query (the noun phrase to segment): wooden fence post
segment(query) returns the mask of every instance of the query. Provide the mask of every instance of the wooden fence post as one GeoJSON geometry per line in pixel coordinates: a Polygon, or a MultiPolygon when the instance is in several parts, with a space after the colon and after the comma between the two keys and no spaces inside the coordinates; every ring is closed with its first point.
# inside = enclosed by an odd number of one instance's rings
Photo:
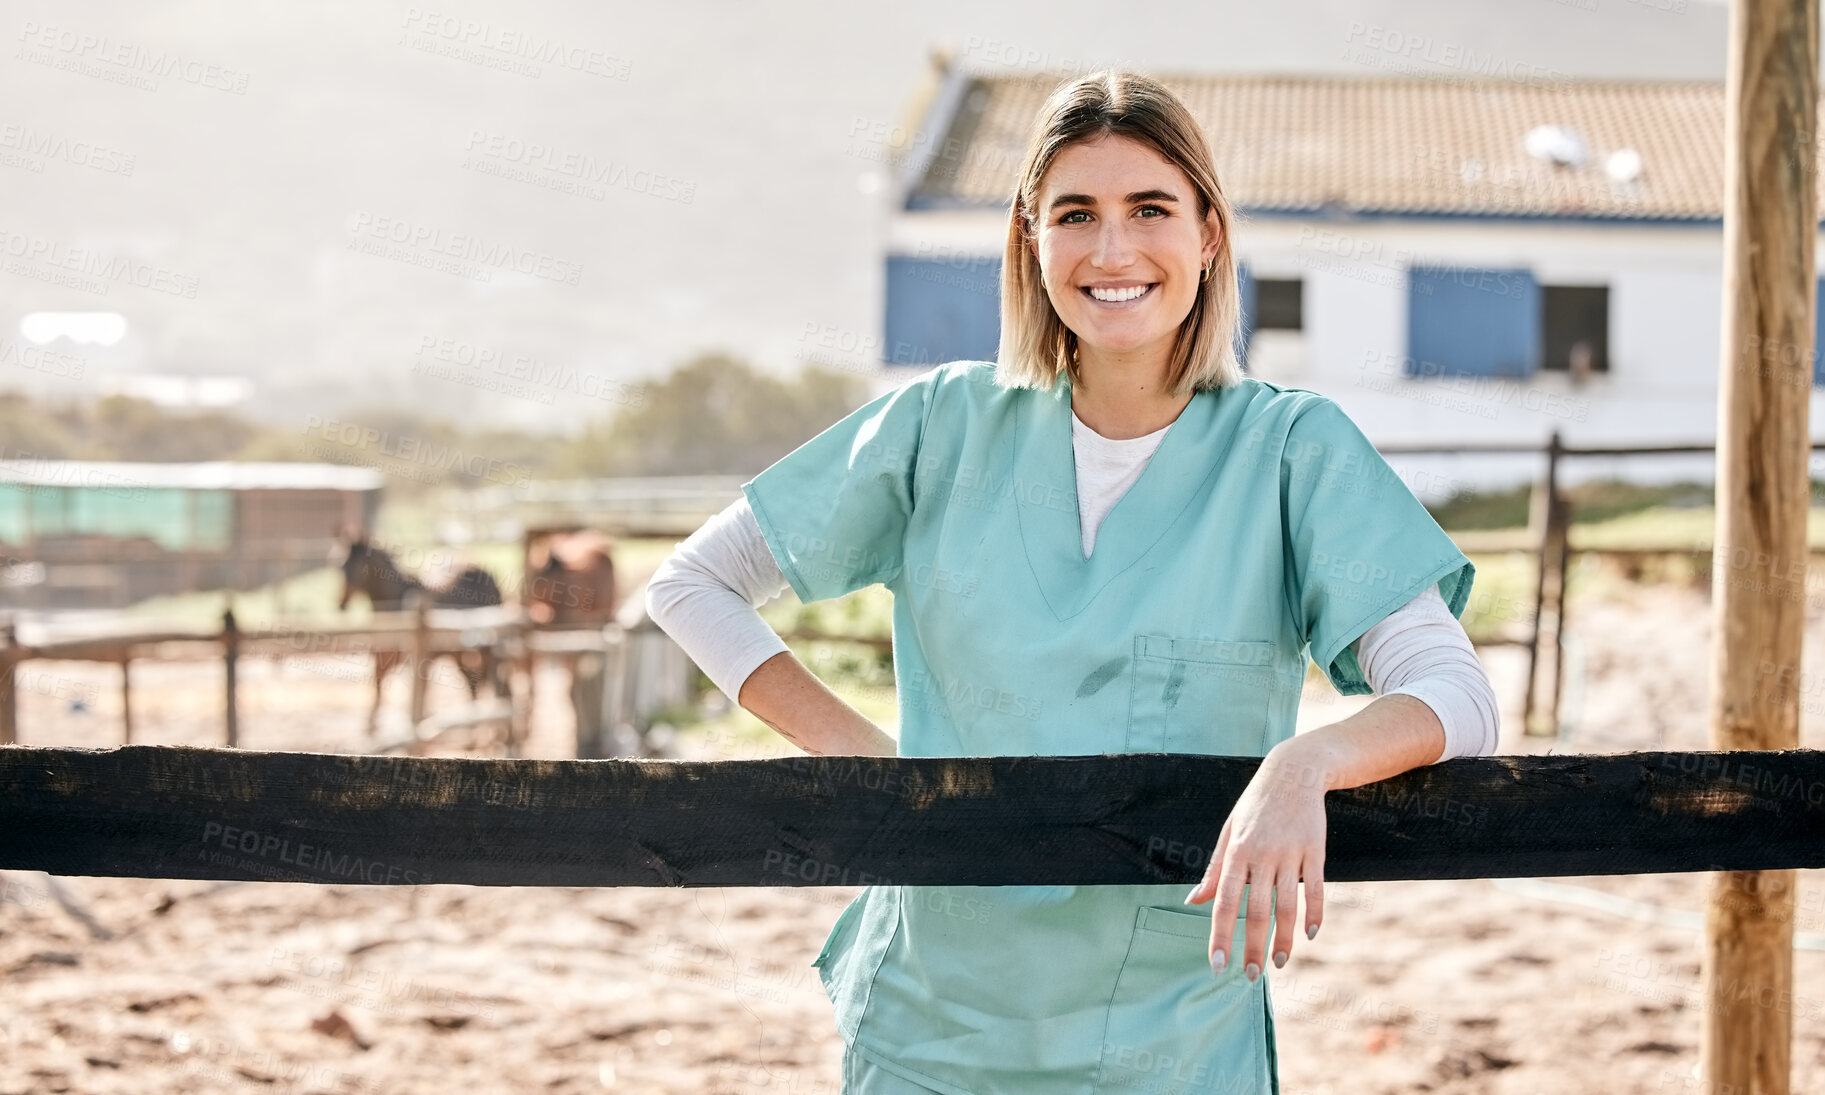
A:
{"type": "Polygon", "coordinates": [[[562,659],[571,665],[570,699],[575,718],[576,736],[576,757],[580,759],[608,758],[615,755],[609,743],[609,731],[613,725],[611,716],[605,710],[605,676],[608,660],[605,651],[581,651],[565,654],[562,659]]]}
{"type": "Polygon", "coordinates": [[[409,658],[411,670],[411,688],[409,714],[411,726],[415,729],[425,719],[427,712],[427,673],[429,658],[429,615],[430,599],[423,591],[414,591],[407,602],[413,614],[413,628],[409,658]]]}
{"type": "Polygon", "coordinates": [[[132,744],[133,734],[133,727],[130,691],[130,657],[124,650],[120,661],[121,675],[121,694],[123,725],[123,744],[132,744]]]}
{"type": "Polygon", "coordinates": [[[0,627],[0,745],[17,743],[17,704],[16,693],[17,639],[15,626],[10,622],[0,627]]]}
{"type": "MultiPolygon", "coordinates": [[[[1805,615],[1810,442],[1809,407],[1815,346],[1819,59],[1819,0],[1739,0],[1731,5],[1724,115],[1723,280],[1718,402],[1717,466],[1712,608],[1710,736],[1714,749],[1788,751],[1799,746],[1799,688],[1778,683],[1799,678],[1805,615]]],[[[1793,954],[1796,871],[1718,869],[1712,873],[1705,925],[1700,1049],[1701,1089],[1756,1095],[1787,1095],[1792,1078],[1793,954]]],[[[1779,795],[1758,779],[1744,794],[1759,808],[1779,795]]],[[[1737,769],[1761,774],[1762,761],[1737,769]]]]}
{"type": "Polygon", "coordinates": [[[1565,568],[1568,552],[1569,503],[1558,492],[1558,465],[1564,448],[1560,432],[1554,429],[1546,448],[1547,463],[1544,479],[1536,485],[1529,525],[1537,532],[1537,568],[1534,612],[1530,630],[1527,689],[1524,701],[1523,724],[1525,736],[1555,736],[1557,732],[1557,705],[1561,667],[1560,638],[1562,630],[1565,568]],[[1551,650],[1551,683],[1542,683],[1542,646],[1551,650]]]}
{"type": "Polygon", "coordinates": [[[223,624],[222,641],[224,653],[225,687],[225,744],[229,749],[238,747],[237,667],[240,638],[232,607],[223,612],[223,624]]]}
{"type": "Polygon", "coordinates": [[[1572,517],[1572,506],[1570,500],[1562,495],[1555,499],[1556,512],[1554,524],[1556,543],[1554,566],[1556,590],[1553,600],[1552,659],[1552,688],[1548,713],[1550,720],[1550,734],[1557,737],[1560,726],[1564,671],[1564,636],[1567,629],[1569,597],[1568,592],[1570,569],[1569,529],[1572,517]]]}
{"type": "Polygon", "coordinates": [[[627,679],[628,647],[627,633],[620,625],[613,623],[604,626],[605,653],[603,711],[608,731],[615,741],[624,743],[627,754],[637,756],[645,753],[643,736],[635,732],[627,713],[630,690],[627,679]]]}

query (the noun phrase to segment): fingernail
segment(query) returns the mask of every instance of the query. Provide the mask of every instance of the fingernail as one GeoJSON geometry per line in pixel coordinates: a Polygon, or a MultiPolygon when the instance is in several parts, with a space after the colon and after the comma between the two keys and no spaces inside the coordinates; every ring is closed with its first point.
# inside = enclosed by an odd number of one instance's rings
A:
{"type": "Polygon", "coordinates": [[[1251,961],[1245,968],[1245,974],[1250,982],[1258,980],[1260,972],[1259,965],[1251,961]]]}
{"type": "Polygon", "coordinates": [[[1287,953],[1283,951],[1279,951],[1274,954],[1273,958],[1276,968],[1283,968],[1287,960],[1287,953]]]}
{"type": "Polygon", "coordinates": [[[1226,953],[1222,950],[1216,950],[1211,957],[1211,963],[1213,972],[1220,975],[1226,966],[1226,953]]]}
{"type": "Polygon", "coordinates": [[[1307,926],[1306,932],[1308,939],[1314,939],[1319,929],[1318,923],[1312,923],[1307,926]]]}
{"type": "Polygon", "coordinates": [[[1194,895],[1197,891],[1197,887],[1195,887],[1187,893],[1182,903],[1191,903],[1194,895]]]}

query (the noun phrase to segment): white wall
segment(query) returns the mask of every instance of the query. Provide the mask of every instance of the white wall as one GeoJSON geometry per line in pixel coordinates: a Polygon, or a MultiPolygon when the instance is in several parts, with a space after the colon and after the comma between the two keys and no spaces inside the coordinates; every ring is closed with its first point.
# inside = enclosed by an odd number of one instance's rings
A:
{"type": "MultiPolygon", "coordinates": [[[[1236,226],[1237,249],[1256,277],[1303,279],[1303,334],[1259,332],[1255,374],[1276,382],[1311,388],[1335,398],[1377,443],[1543,443],[1556,427],[1567,445],[1707,443],[1715,436],[1721,329],[1722,229],[1712,226],[1541,223],[1523,220],[1400,220],[1324,221],[1257,215],[1236,226]],[[1576,387],[1564,373],[1542,373],[1519,381],[1472,378],[1406,379],[1403,364],[1407,341],[1407,267],[1414,263],[1530,268],[1542,284],[1604,284],[1610,287],[1609,370],[1576,387]]],[[[918,213],[899,216],[889,242],[895,253],[999,254],[1005,222],[998,213],[918,213]]],[[[1396,460],[1422,495],[1444,493],[1456,485],[1493,485],[1533,477],[1541,461],[1525,457],[1407,457],[1396,460]]],[[[1618,474],[1643,481],[1709,480],[1712,461],[1701,456],[1576,461],[1563,466],[1568,480],[1618,474]]],[[[1825,395],[1811,391],[1815,422],[1825,413],[1825,395]]]]}

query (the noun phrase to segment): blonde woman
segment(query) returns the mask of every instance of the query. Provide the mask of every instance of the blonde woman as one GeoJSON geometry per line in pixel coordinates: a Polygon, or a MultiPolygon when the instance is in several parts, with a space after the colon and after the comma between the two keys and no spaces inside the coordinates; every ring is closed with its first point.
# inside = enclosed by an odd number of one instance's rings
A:
{"type": "Polygon", "coordinates": [[[1281,964],[1323,922],[1324,793],[1497,747],[1495,699],[1459,623],[1475,570],[1339,407],[1321,394],[1243,377],[1233,350],[1239,307],[1231,211],[1195,120],[1163,85],[1135,73],[1103,71],[1063,84],[1042,107],[1009,210],[998,363],[954,361],[869,402],[745,484],[744,497],[679,546],[648,587],[648,608],[725,692],[809,753],[923,756],[1193,753],[1263,757],[1259,770],[1227,818],[1212,817],[1209,847],[1187,853],[1207,867],[1198,885],[869,887],[840,915],[816,961],[844,1041],[845,1092],[1278,1092],[1279,1078],[1265,960],[1281,964]],[[896,741],[810,675],[753,610],[787,586],[808,603],[878,583],[891,589],[900,720],[896,741]],[[1380,693],[1356,715],[1293,735],[1308,656],[1343,694],[1380,693]]]}

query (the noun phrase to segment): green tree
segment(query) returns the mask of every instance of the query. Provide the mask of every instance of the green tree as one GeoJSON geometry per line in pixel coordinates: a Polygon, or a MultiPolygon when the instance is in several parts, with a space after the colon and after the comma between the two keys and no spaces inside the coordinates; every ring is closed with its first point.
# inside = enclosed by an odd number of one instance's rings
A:
{"type": "Polygon", "coordinates": [[[859,375],[808,365],[796,378],[784,379],[757,370],[730,355],[712,352],[692,359],[662,379],[644,386],[643,399],[592,425],[567,446],[566,468],[584,476],[628,475],[749,474],[760,471],[867,400],[867,382],[859,375]]]}
{"type": "Polygon", "coordinates": [[[81,455],[81,440],[72,434],[64,417],[49,412],[26,396],[15,393],[0,393],[0,459],[72,459],[81,455]]]}
{"type": "Polygon", "coordinates": [[[100,459],[159,462],[224,460],[232,458],[258,434],[260,428],[229,412],[172,413],[149,401],[123,396],[109,396],[96,402],[87,422],[95,448],[103,450],[100,459]]]}

